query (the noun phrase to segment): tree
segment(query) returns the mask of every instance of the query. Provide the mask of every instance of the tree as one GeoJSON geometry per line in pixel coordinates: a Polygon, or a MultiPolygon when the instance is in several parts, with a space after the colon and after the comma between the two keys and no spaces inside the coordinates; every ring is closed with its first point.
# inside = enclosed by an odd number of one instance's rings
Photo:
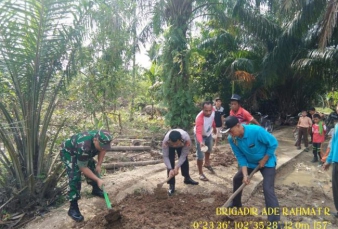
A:
{"type": "Polygon", "coordinates": [[[148,35],[151,30],[158,36],[164,31],[163,35],[164,37],[163,47],[159,64],[163,66],[163,85],[164,99],[169,108],[166,117],[168,124],[172,127],[190,128],[193,120],[196,114],[196,110],[193,101],[193,94],[191,90],[191,79],[189,69],[189,63],[190,51],[188,45],[188,39],[190,34],[188,32],[191,27],[191,22],[206,11],[212,12],[216,14],[218,12],[214,6],[225,3],[222,1],[216,1],[212,2],[208,1],[186,0],[157,0],[153,7],[153,16],[151,26],[148,26],[143,32],[148,35]]]}
{"type": "MultiPolygon", "coordinates": [[[[296,113],[299,109],[309,107],[316,95],[315,91],[320,91],[323,87],[324,82],[319,79],[325,74],[322,67],[318,68],[314,64],[306,70],[304,65],[317,62],[309,59],[309,52],[313,53],[312,49],[318,49],[319,45],[319,36],[325,28],[322,25],[324,12],[327,11],[329,2],[323,0],[303,1],[304,0],[296,1],[287,0],[278,3],[274,1],[268,1],[266,12],[254,11],[249,3],[239,0],[236,5],[234,11],[234,15],[237,21],[242,25],[245,32],[264,43],[267,51],[262,62],[262,69],[258,77],[261,80],[269,87],[270,91],[274,91],[274,98],[278,101],[278,105],[283,112],[296,113]]],[[[337,70],[332,69],[326,72],[334,72],[337,70]]]]}
{"type": "MultiPolygon", "coordinates": [[[[22,200],[39,202],[43,207],[46,203],[43,198],[51,198],[59,190],[55,189],[61,171],[61,166],[55,162],[57,157],[54,153],[55,142],[65,119],[53,135],[49,133],[49,124],[53,116],[53,112],[57,104],[57,97],[60,91],[77,72],[77,61],[75,57],[79,53],[84,34],[84,30],[93,2],[62,0],[57,1],[51,0],[5,0],[0,2],[0,68],[1,78],[4,83],[0,85],[3,92],[0,102],[0,111],[3,117],[0,127],[0,139],[4,144],[6,152],[0,150],[2,158],[1,162],[6,170],[0,170],[1,185],[9,190],[8,194],[17,193],[24,196],[22,200]],[[14,186],[7,186],[5,182],[11,182],[14,186]]],[[[23,207],[16,204],[18,208],[23,207]]]]}

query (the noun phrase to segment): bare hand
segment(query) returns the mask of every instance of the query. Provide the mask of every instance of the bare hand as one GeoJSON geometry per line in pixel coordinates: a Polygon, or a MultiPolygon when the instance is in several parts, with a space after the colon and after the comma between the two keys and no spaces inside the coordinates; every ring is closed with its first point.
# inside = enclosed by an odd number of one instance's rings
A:
{"type": "Polygon", "coordinates": [[[97,183],[98,187],[101,188],[102,188],[102,187],[104,184],[103,180],[99,179],[98,178],[97,183]]]}
{"type": "Polygon", "coordinates": [[[325,162],[322,167],[324,169],[322,170],[326,170],[325,171],[329,169],[330,165],[330,163],[325,162]]]}
{"type": "Polygon", "coordinates": [[[96,169],[95,169],[98,174],[101,174],[101,165],[96,165],[96,169]]]}
{"type": "Polygon", "coordinates": [[[200,148],[204,147],[205,145],[203,141],[201,144],[200,142],[200,148]]]}
{"type": "Polygon", "coordinates": [[[176,177],[177,174],[178,176],[179,171],[179,167],[175,167],[174,172],[176,177]]]}
{"type": "Polygon", "coordinates": [[[266,161],[267,160],[263,159],[259,161],[259,168],[263,168],[265,166],[266,162],[266,161]]]}
{"type": "Polygon", "coordinates": [[[248,176],[244,176],[243,179],[243,181],[241,181],[247,185],[250,183],[250,178],[249,180],[248,176]]]}
{"type": "Polygon", "coordinates": [[[169,177],[173,177],[177,174],[175,174],[175,170],[173,169],[171,169],[169,173],[169,177]]]}

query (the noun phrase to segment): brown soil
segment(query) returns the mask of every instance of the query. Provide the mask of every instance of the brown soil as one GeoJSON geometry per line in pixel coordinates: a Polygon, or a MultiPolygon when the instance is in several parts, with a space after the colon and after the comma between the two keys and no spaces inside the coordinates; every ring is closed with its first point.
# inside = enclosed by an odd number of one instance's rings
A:
{"type": "MultiPolygon", "coordinates": [[[[133,195],[127,196],[123,202],[118,207],[120,210],[122,218],[114,223],[109,224],[105,219],[106,212],[96,215],[93,219],[80,227],[87,229],[95,228],[98,229],[104,229],[108,228],[112,229],[117,228],[121,229],[140,228],[148,229],[173,228],[202,228],[206,225],[211,228],[211,222],[213,222],[216,226],[217,222],[222,222],[232,228],[234,227],[234,223],[225,216],[216,216],[216,208],[221,206],[228,197],[226,194],[213,192],[208,195],[193,195],[180,193],[169,198],[161,200],[157,199],[154,195],[146,193],[139,195],[133,195]]],[[[242,217],[237,217],[236,221],[239,222],[245,219],[242,217]]],[[[259,218],[253,218],[250,220],[261,221],[263,220],[259,218]]]]}

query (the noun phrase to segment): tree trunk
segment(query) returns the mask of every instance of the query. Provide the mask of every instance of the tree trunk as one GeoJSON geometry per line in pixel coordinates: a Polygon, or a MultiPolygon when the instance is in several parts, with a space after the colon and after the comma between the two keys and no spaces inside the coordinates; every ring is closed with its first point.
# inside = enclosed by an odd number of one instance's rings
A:
{"type": "Polygon", "coordinates": [[[104,165],[105,170],[106,169],[116,169],[121,167],[132,166],[141,166],[157,164],[163,162],[163,160],[161,159],[159,160],[144,161],[132,162],[119,162],[107,164],[104,165]]]}
{"type": "Polygon", "coordinates": [[[151,147],[149,146],[113,146],[106,152],[115,151],[146,151],[151,150],[151,147]]]}

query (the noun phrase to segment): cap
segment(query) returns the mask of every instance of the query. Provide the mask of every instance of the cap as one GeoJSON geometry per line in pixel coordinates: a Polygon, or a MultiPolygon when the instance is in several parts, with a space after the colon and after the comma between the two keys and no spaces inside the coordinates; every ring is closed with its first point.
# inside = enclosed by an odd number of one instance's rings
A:
{"type": "Polygon", "coordinates": [[[216,101],[221,100],[221,98],[220,97],[216,97],[215,100],[216,101]]]}
{"type": "Polygon", "coordinates": [[[102,149],[107,150],[111,149],[111,145],[110,144],[112,140],[112,137],[109,131],[105,130],[99,130],[96,135],[95,137],[98,139],[100,146],[102,149]]]}
{"type": "Polygon", "coordinates": [[[232,94],[232,96],[230,100],[240,101],[241,99],[241,97],[240,96],[236,94],[232,94]]]}
{"type": "Polygon", "coordinates": [[[221,131],[222,134],[226,133],[233,127],[237,125],[238,122],[239,124],[239,121],[237,117],[233,116],[228,116],[227,118],[226,116],[225,122],[225,126],[221,131]]]}

